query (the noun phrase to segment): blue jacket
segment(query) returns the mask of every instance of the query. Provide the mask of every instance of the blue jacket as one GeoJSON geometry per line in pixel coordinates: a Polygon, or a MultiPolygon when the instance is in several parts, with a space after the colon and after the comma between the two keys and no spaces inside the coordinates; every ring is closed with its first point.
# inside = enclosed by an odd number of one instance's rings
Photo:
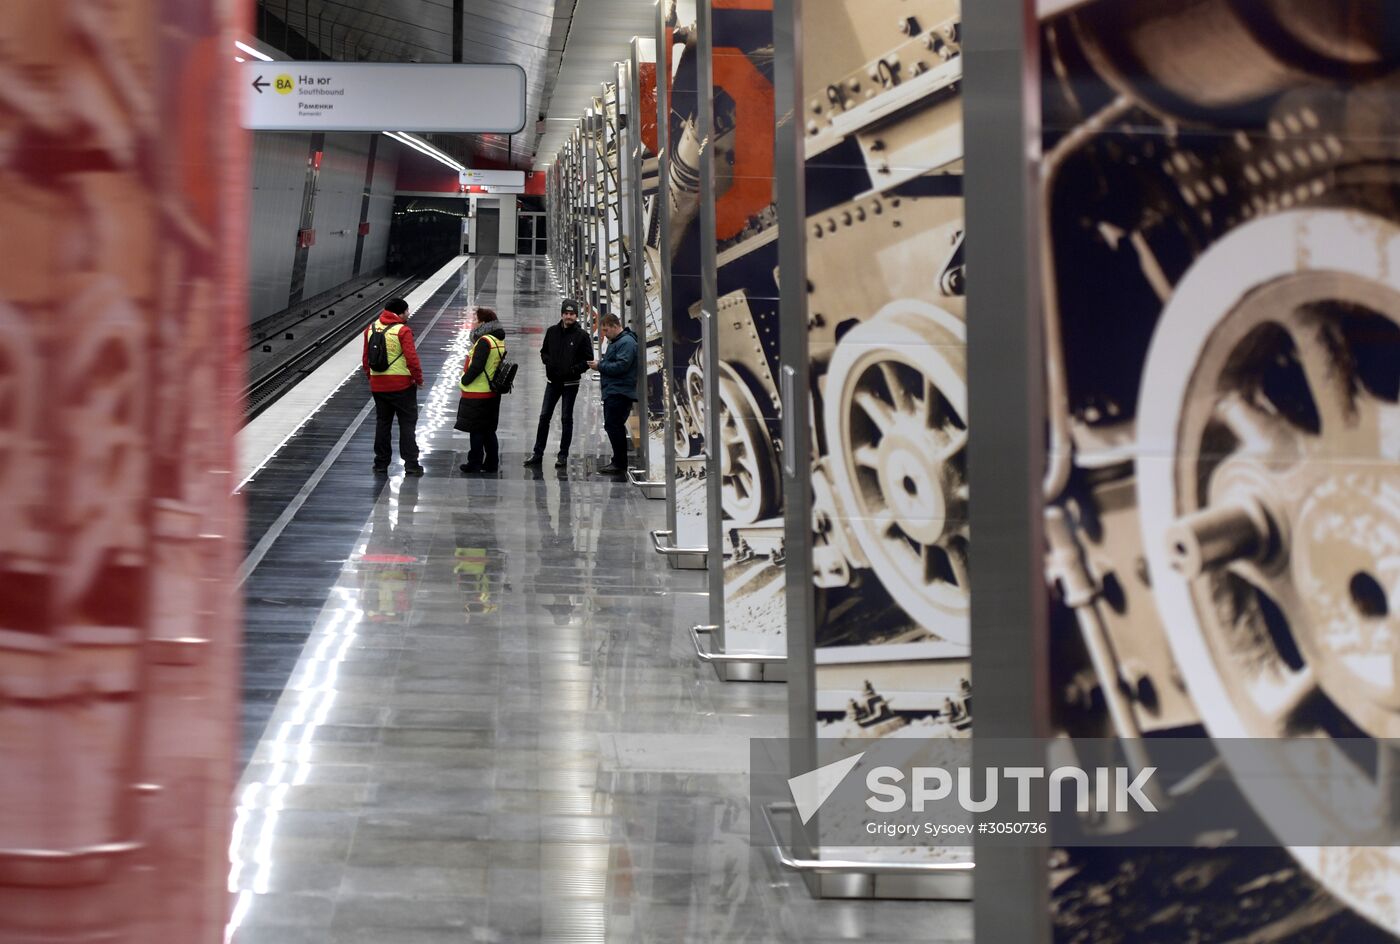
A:
{"type": "Polygon", "coordinates": [[[625,396],[632,400],[637,400],[638,354],[637,336],[630,328],[624,328],[623,332],[610,342],[598,365],[601,376],[601,393],[604,398],[616,395],[625,396]]]}

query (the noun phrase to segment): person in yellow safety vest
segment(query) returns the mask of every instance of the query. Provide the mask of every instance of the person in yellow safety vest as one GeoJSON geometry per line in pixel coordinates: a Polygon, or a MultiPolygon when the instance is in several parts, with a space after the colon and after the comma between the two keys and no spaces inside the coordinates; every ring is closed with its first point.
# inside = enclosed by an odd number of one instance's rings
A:
{"type": "Polygon", "coordinates": [[[419,461],[419,450],[416,441],[416,424],[418,415],[417,388],[424,386],[423,373],[411,330],[405,320],[410,307],[405,299],[395,298],[387,302],[381,316],[365,329],[363,337],[362,367],[368,378],[376,410],[375,458],[373,468],[376,474],[387,474],[391,459],[391,430],[395,417],[399,424],[399,452],[408,475],[421,475],[425,472],[419,461]],[[389,361],[387,370],[373,370],[369,364],[371,332],[383,332],[389,361]]]}
{"type": "Polygon", "coordinates": [[[464,473],[496,473],[499,466],[499,447],[496,432],[498,426],[501,396],[491,390],[490,383],[506,354],[505,332],[494,309],[477,308],[477,339],[464,365],[464,373],[460,382],[461,395],[455,429],[471,434],[467,462],[459,466],[464,473]]]}

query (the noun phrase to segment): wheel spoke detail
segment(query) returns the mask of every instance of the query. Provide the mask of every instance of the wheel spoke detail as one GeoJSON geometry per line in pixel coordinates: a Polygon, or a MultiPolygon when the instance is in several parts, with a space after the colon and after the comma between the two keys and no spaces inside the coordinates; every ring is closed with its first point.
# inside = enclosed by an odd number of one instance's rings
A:
{"type": "Polygon", "coordinates": [[[1292,436],[1287,422],[1276,414],[1267,411],[1239,394],[1230,394],[1217,404],[1214,412],[1215,418],[1226,426],[1241,444],[1242,451],[1248,454],[1272,454],[1292,436]]]}
{"type": "Polygon", "coordinates": [[[1295,355],[1304,375],[1322,426],[1322,436],[1335,435],[1354,422],[1351,392],[1351,379],[1337,357],[1327,332],[1315,325],[1300,323],[1296,317],[1289,323],[1289,332],[1295,348],[1295,355]]]}
{"type": "Polygon", "coordinates": [[[879,451],[876,447],[868,445],[864,445],[857,448],[854,453],[854,457],[858,465],[862,467],[873,469],[878,471],[881,466],[881,455],[879,451]]]}
{"type": "Polygon", "coordinates": [[[916,407],[913,394],[902,381],[894,365],[888,362],[884,362],[879,365],[879,369],[893,401],[902,412],[911,413],[915,411],[916,407]]]}
{"type": "Polygon", "coordinates": [[[1362,391],[1353,400],[1357,448],[1364,450],[1363,455],[1381,454],[1388,437],[1400,436],[1400,406],[1379,399],[1370,393],[1362,391]]]}
{"type": "Polygon", "coordinates": [[[968,545],[964,539],[947,540],[942,546],[946,553],[952,569],[955,583],[965,590],[970,589],[969,564],[968,559],[968,545]]]}
{"type": "Polygon", "coordinates": [[[1318,682],[1312,670],[1306,667],[1296,672],[1287,674],[1281,681],[1257,684],[1256,689],[1257,702],[1264,713],[1276,735],[1301,734],[1307,732],[1298,730],[1300,712],[1321,693],[1318,682]]]}
{"type": "Polygon", "coordinates": [[[891,406],[868,391],[861,391],[855,395],[855,401],[876,426],[882,434],[888,434],[893,428],[896,421],[896,416],[891,406]]]}
{"type": "Polygon", "coordinates": [[[953,436],[939,448],[936,453],[938,462],[946,463],[952,460],[962,451],[966,448],[968,441],[968,433],[964,430],[957,430],[953,436]]]}

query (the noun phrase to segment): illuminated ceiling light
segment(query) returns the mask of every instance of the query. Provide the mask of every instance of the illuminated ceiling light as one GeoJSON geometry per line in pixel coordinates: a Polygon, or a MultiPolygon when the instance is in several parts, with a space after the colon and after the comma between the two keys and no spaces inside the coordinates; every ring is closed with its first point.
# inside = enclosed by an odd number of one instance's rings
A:
{"type": "Polygon", "coordinates": [[[403,134],[398,132],[386,132],[383,133],[396,141],[412,149],[441,162],[439,158],[423,147],[419,145],[414,141],[403,134]]]}
{"type": "Polygon", "coordinates": [[[235,56],[234,61],[241,63],[246,61],[245,57],[235,56]]]}
{"type": "Polygon", "coordinates": [[[465,167],[444,152],[422,139],[405,132],[399,132],[401,139],[418,147],[440,160],[465,172],[465,167]]]}
{"type": "Polygon", "coordinates": [[[274,61],[272,56],[266,54],[241,41],[235,41],[235,47],[250,56],[265,61],[274,61]]]}
{"type": "Polygon", "coordinates": [[[461,173],[467,171],[466,167],[426,142],[405,132],[394,132],[384,131],[385,135],[461,173]]]}

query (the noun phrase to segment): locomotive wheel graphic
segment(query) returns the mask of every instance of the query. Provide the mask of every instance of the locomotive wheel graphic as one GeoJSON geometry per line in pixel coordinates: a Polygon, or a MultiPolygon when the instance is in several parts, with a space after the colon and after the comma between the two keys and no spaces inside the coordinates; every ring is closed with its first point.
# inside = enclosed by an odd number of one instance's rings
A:
{"type": "Polygon", "coordinates": [[[899,300],[885,307],[875,317],[851,329],[836,347],[826,380],[824,419],[834,486],[871,568],[898,604],[920,625],[952,643],[968,644],[969,581],[968,487],[965,466],[967,427],[965,328],[960,319],[933,305],[915,300],[899,300]]]}
{"type": "Polygon", "coordinates": [[[689,428],[686,410],[682,407],[674,411],[671,417],[671,424],[672,444],[678,457],[688,456],[691,446],[692,433],[689,428]]]}
{"type": "Polygon", "coordinates": [[[726,518],[738,524],[752,524],[771,515],[778,505],[779,471],[776,451],[762,417],[762,413],[750,387],[732,366],[721,362],[717,394],[720,413],[720,446],[722,489],[722,507],[726,518]]]}
{"type": "MultiPolygon", "coordinates": [[[[1274,790],[1263,796],[1246,778],[1239,785],[1270,825],[1281,826],[1305,814],[1358,838],[1390,826],[1400,760],[1375,741],[1369,758],[1343,751],[1336,738],[1392,738],[1400,730],[1400,227],[1367,213],[1330,209],[1283,213],[1243,226],[1215,246],[1187,273],[1163,315],[1148,357],[1138,415],[1138,502],[1152,581],[1173,653],[1209,732],[1216,738],[1311,737],[1312,770],[1346,771],[1347,802],[1322,793],[1316,779],[1279,758],[1274,790]],[[1287,802],[1280,802],[1278,783],[1287,783],[1287,802]]],[[[1367,918],[1393,930],[1400,927],[1400,904],[1391,893],[1400,881],[1400,848],[1292,848],[1291,852],[1333,892],[1367,918]]]]}
{"type": "MultiPolygon", "coordinates": [[[[686,410],[692,436],[703,439],[706,435],[705,414],[706,407],[704,377],[703,369],[699,365],[691,364],[686,370],[684,387],[686,410]]],[[[687,443],[686,452],[691,448],[687,443]]]]}

